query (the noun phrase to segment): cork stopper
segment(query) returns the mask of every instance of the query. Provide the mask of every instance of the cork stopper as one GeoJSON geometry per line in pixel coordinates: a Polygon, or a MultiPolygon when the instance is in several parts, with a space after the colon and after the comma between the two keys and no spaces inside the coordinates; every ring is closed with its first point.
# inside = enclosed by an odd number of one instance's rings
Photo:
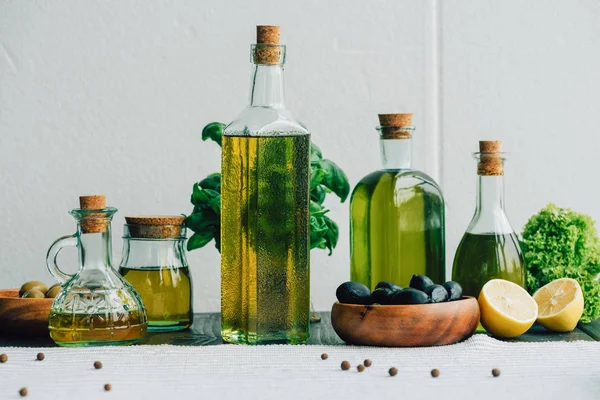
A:
{"type": "Polygon", "coordinates": [[[478,175],[483,176],[502,176],[504,172],[504,168],[501,151],[502,143],[501,141],[480,141],[479,144],[480,156],[478,166],[478,175]]]}
{"type": "MultiPolygon", "coordinates": [[[[106,220],[106,213],[91,213],[85,215],[81,221],[81,228],[83,233],[101,233],[105,232],[107,227],[110,222],[106,220]]],[[[82,210],[100,210],[106,208],[106,195],[90,195],[88,196],[79,196],[80,208],[82,210]]]]}
{"type": "Polygon", "coordinates": [[[88,196],[79,196],[80,208],[82,210],[97,210],[106,208],[106,195],[90,195],[88,196]]]}
{"type": "Polygon", "coordinates": [[[185,218],[184,216],[130,216],[125,218],[128,225],[129,233],[132,238],[162,239],[169,238],[178,238],[182,236],[183,225],[185,218]]]}
{"type": "Polygon", "coordinates": [[[253,47],[254,51],[253,58],[255,64],[265,64],[272,65],[281,63],[281,56],[282,48],[280,45],[280,26],[259,25],[257,28],[257,34],[256,45],[253,47]]]}
{"type": "Polygon", "coordinates": [[[378,114],[380,124],[381,134],[383,139],[411,139],[413,129],[412,125],[412,113],[397,113],[395,114],[378,114]]]}
{"type": "Polygon", "coordinates": [[[259,25],[257,28],[257,44],[280,44],[280,26],[259,25]]]}

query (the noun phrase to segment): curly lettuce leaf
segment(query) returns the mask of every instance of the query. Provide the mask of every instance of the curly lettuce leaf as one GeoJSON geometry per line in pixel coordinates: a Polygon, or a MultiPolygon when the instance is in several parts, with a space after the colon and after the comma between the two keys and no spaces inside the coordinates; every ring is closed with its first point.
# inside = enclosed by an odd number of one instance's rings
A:
{"type": "Polygon", "coordinates": [[[577,280],[582,288],[584,299],[584,312],[580,321],[586,323],[597,319],[600,315],[600,281],[595,279],[600,272],[600,243],[594,221],[590,216],[564,208],[559,208],[553,204],[549,204],[537,214],[530,218],[525,227],[522,235],[525,261],[526,265],[527,288],[532,293],[553,280],[561,278],[572,278],[577,280]]]}

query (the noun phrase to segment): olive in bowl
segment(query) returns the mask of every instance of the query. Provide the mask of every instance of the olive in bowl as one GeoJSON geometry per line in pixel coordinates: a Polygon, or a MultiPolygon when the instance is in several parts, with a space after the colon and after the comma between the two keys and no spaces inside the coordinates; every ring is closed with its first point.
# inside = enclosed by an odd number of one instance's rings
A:
{"type": "Polygon", "coordinates": [[[369,305],[373,303],[373,302],[369,288],[361,283],[349,281],[342,284],[337,288],[336,293],[337,300],[341,303],[352,304],[369,305]]]}

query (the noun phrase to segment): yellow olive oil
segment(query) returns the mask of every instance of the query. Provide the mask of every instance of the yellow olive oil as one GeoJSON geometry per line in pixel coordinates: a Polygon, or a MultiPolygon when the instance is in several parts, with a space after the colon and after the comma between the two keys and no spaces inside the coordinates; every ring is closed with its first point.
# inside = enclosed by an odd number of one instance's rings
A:
{"type": "Polygon", "coordinates": [[[192,297],[190,275],[188,267],[175,268],[171,267],[148,267],[132,269],[120,267],[119,272],[136,290],[141,297],[146,309],[148,321],[148,331],[170,331],[181,330],[189,327],[192,321],[192,297]]]}
{"type": "Polygon", "coordinates": [[[309,169],[310,134],[280,135],[275,133],[269,136],[223,136],[221,207],[222,333],[224,341],[234,343],[305,343],[309,335],[310,292],[309,287],[309,169]]]}
{"type": "Polygon", "coordinates": [[[373,172],[360,181],[353,192],[351,200],[351,279],[364,284],[373,290],[379,281],[389,281],[407,288],[413,274],[428,275],[435,283],[443,283],[445,278],[444,213],[444,202],[438,187],[427,175],[415,170],[393,170],[387,169],[373,172]]]}
{"type": "Polygon", "coordinates": [[[491,233],[477,234],[466,232],[459,245],[455,257],[453,267],[453,279],[461,284],[464,295],[478,297],[482,287],[488,281],[492,279],[503,279],[511,281],[525,288],[525,269],[524,258],[519,246],[517,237],[515,233],[491,233]]]}
{"type": "Polygon", "coordinates": [[[49,319],[49,330],[51,338],[60,346],[71,347],[117,345],[123,345],[135,343],[142,339],[146,332],[146,321],[142,311],[130,311],[122,314],[117,313],[109,314],[83,314],[61,313],[51,313],[49,319]]]}

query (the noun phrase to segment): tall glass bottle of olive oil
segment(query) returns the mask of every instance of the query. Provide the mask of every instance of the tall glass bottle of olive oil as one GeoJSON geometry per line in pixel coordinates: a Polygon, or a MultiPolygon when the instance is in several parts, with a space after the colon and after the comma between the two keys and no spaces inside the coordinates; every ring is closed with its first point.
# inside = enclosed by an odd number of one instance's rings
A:
{"type": "Polygon", "coordinates": [[[498,278],[511,281],[525,288],[525,271],[524,260],[518,239],[506,215],[504,203],[504,162],[506,158],[506,153],[501,153],[501,141],[479,141],[480,152],[474,154],[478,164],[477,196],[475,213],[459,245],[455,255],[453,266],[453,279],[459,282],[463,288],[463,294],[471,296],[478,296],[484,284],[491,279],[498,278]]]}
{"type": "Polygon", "coordinates": [[[380,133],[380,139],[383,168],[364,177],[354,189],[351,200],[351,279],[364,284],[373,289],[379,281],[389,281],[407,287],[413,274],[427,275],[437,283],[443,283],[445,279],[445,257],[444,200],[440,189],[433,179],[424,173],[411,168],[412,136],[414,129],[411,125],[413,114],[380,114],[379,118],[381,126],[377,128],[380,133]]]}
{"type": "Polygon", "coordinates": [[[257,31],[257,44],[251,46],[251,80],[249,104],[235,120],[225,128],[222,146],[221,229],[222,311],[222,335],[225,342],[254,344],[267,343],[305,343],[309,336],[310,293],[309,288],[309,210],[310,132],[284,107],[283,67],[285,59],[285,46],[279,44],[279,26],[258,26],[257,31]]]}

